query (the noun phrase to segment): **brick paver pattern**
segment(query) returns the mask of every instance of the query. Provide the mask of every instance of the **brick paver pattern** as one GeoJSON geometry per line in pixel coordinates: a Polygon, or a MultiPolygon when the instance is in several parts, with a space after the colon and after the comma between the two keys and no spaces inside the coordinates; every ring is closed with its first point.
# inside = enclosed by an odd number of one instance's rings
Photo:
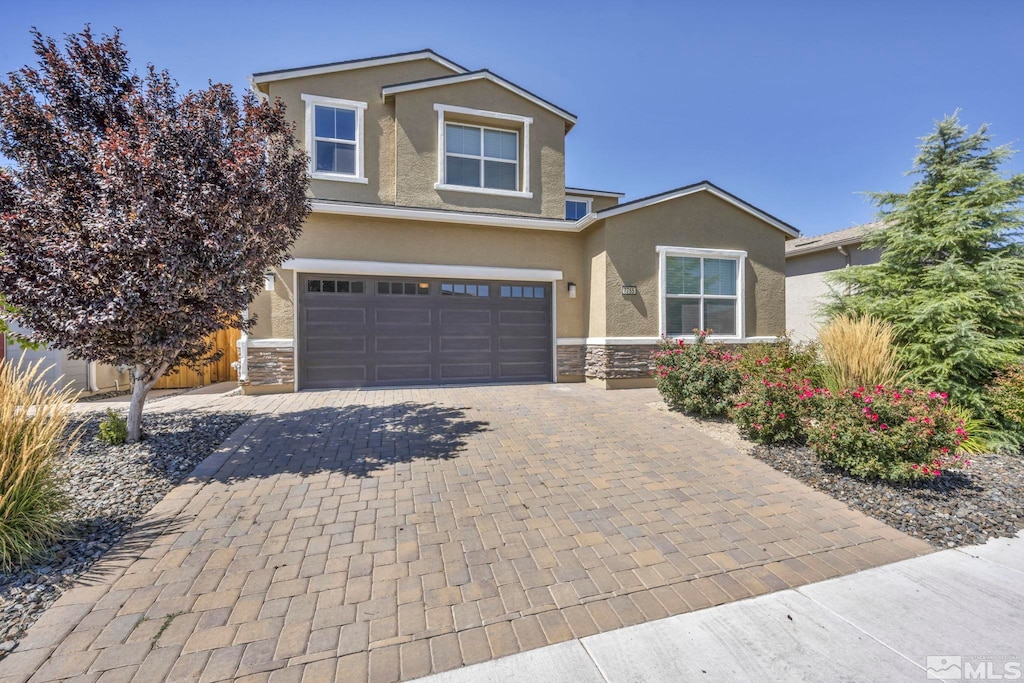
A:
{"type": "Polygon", "coordinates": [[[223,398],[208,407],[253,409],[258,413],[185,484],[177,488],[91,576],[47,611],[15,653],[0,663],[0,681],[304,681],[406,680],[530,649],[823,579],[928,552],[928,547],[684,425],[678,417],[652,408],[653,390],[605,391],[582,385],[550,385],[312,392],[284,396],[223,398]]]}

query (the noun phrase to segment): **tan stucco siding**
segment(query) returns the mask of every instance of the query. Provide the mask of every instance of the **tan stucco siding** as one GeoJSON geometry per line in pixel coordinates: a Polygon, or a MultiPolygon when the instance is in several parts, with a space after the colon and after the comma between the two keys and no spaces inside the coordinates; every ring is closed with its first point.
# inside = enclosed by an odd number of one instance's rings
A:
{"type": "Polygon", "coordinates": [[[774,336],[783,334],[786,330],[784,233],[751,215],[708,193],[696,193],[606,219],[608,264],[606,281],[607,319],[604,333],[598,336],[619,337],[658,336],[660,299],[658,273],[659,262],[656,246],[666,246],[727,249],[747,251],[745,274],[745,336],[774,336]],[[621,285],[638,286],[638,295],[622,295],[621,285]]]}
{"type": "Polygon", "coordinates": [[[588,230],[584,237],[584,258],[585,280],[578,288],[578,296],[584,298],[588,303],[586,310],[586,337],[603,336],[606,328],[607,286],[606,228],[602,223],[588,230]]]}
{"type": "Polygon", "coordinates": [[[425,59],[402,63],[271,82],[266,85],[271,99],[280,98],[287,107],[287,116],[296,124],[295,134],[301,148],[305,149],[307,132],[305,102],[300,98],[304,94],[337,98],[367,103],[364,118],[364,168],[367,184],[327,180],[311,179],[310,192],[313,197],[361,202],[394,204],[395,198],[395,151],[394,138],[395,126],[393,102],[383,103],[381,97],[381,86],[437,77],[452,75],[451,70],[431,60],[425,59]]]}
{"type": "MultiPolygon", "coordinates": [[[[404,206],[468,209],[475,211],[565,218],[564,157],[565,121],[555,114],[489,81],[470,81],[445,86],[401,93],[394,96],[396,118],[397,204],[404,206]],[[530,190],[533,198],[513,197],[435,189],[435,183],[439,182],[438,145],[438,117],[434,104],[440,104],[533,118],[529,134],[530,190]]],[[[488,125],[492,127],[518,131],[520,135],[520,184],[523,176],[524,140],[521,123],[508,120],[482,119],[446,113],[446,121],[488,125]]]]}
{"type": "MultiPolygon", "coordinates": [[[[307,221],[303,233],[291,251],[292,257],[429,264],[562,270],[563,280],[555,284],[557,327],[557,336],[581,337],[586,335],[583,296],[569,299],[566,282],[583,283],[582,240],[579,234],[523,229],[512,229],[426,223],[312,214],[307,221]]],[[[293,271],[278,270],[274,293],[262,292],[250,310],[261,316],[251,335],[255,338],[291,338],[293,334],[293,271]]]]}

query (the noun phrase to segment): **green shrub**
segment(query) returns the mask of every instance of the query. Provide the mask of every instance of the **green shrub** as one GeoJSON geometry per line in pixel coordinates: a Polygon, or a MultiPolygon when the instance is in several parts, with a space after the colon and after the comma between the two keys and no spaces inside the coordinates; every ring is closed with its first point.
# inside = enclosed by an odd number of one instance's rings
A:
{"type": "Polygon", "coordinates": [[[69,503],[54,469],[55,457],[62,447],[73,447],[77,434],[68,435],[73,393],[68,390],[57,391],[44,381],[40,362],[31,366],[0,362],[0,571],[8,571],[40,555],[52,541],[60,536],[62,528],[61,514],[69,503]]]}
{"type": "Polygon", "coordinates": [[[745,347],[736,361],[745,381],[749,379],[760,380],[780,372],[791,371],[793,375],[800,379],[808,379],[817,386],[821,383],[823,366],[820,357],[820,350],[817,344],[812,342],[796,343],[784,337],[773,343],[759,343],[745,347]]]}
{"type": "Polygon", "coordinates": [[[801,378],[793,368],[765,372],[759,377],[745,379],[738,395],[732,414],[741,434],[745,437],[759,443],[766,444],[801,440],[804,435],[803,423],[808,414],[809,399],[825,390],[815,388],[809,378],[801,378]]]}
{"type": "Polygon", "coordinates": [[[817,393],[811,398],[812,408],[805,423],[807,442],[818,458],[836,465],[857,477],[876,478],[898,482],[941,475],[943,469],[969,466],[970,461],[959,453],[961,443],[969,438],[964,422],[950,408],[945,394],[912,389],[888,390],[880,386],[871,389],[844,390],[836,394],[826,391],[817,393]]]}
{"type": "Polygon", "coordinates": [[[676,342],[668,340],[662,341],[653,356],[658,389],[667,404],[673,409],[705,417],[725,415],[732,406],[741,382],[741,372],[736,362],[739,355],[731,353],[719,344],[708,344],[707,339],[708,332],[699,331],[693,343],[676,342]]]}
{"type": "Polygon", "coordinates": [[[100,422],[98,438],[102,441],[110,445],[122,445],[127,439],[127,418],[109,407],[106,412],[106,417],[100,422]]]}
{"type": "Polygon", "coordinates": [[[999,375],[986,391],[986,402],[994,416],[1003,428],[1024,436],[1024,366],[1017,365],[1009,368],[999,375]]]}

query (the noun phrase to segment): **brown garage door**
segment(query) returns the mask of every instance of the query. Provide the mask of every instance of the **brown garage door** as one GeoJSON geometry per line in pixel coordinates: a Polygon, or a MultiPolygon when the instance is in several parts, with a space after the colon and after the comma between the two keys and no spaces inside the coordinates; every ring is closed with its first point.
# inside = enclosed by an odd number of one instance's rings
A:
{"type": "Polygon", "coordinates": [[[299,388],[315,388],[551,380],[552,363],[551,285],[539,283],[302,274],[299,279],[299,388]]]}

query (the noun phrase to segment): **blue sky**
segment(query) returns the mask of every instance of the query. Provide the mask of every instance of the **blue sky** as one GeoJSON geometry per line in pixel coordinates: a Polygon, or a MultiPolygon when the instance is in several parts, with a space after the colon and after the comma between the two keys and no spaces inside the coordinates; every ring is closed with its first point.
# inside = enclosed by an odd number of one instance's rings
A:
{"type": "MultiPolygon", "coordinates": [[[[88,21],[99,32],[118,26],[137,68],[149,62],[169,70],[185,88],[203,87],[208,79],[246,87],[249,73],[430,47],[470,69],[488,68],[580,116],[567,141],[567,181],[570,185],[627,192],[628,200],[706,178],[812,235],[872,220],[874,208],[860,191],[905,189],[918,138],[929,132],[935,120],[959,108],[970,127],[989,122],[998,142],[1019,146],[1024,133],[1023,49],[1024,2],[913,0],[698,2],[484,2],[241,2],[120,2],[0,0],[0,72],[5,73],[33,60],[28,31],[33,24],[50,36],[77,31],[88,21]]],[[[1009,168],[1024,171],[1024,158],[1016,158],[1009,168]]]]}

